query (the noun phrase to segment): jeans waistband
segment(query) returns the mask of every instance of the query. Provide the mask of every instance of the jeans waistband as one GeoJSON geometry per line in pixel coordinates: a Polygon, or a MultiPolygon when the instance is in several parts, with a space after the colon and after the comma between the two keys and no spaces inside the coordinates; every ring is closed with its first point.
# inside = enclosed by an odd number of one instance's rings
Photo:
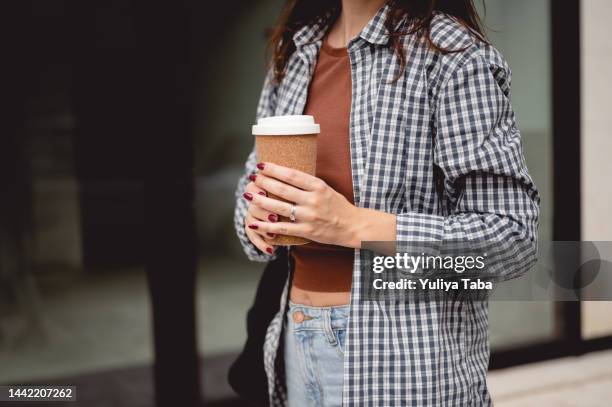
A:
{"type": "Polygon", "coordinates": [[[333,329],[346,329],[347,325],[350,307],[349,305],[329,306],[320,307],[300,304],[296,304],[289,300],[289,305],[287,315],[288,326],[294,330],[325,330],[329,325],[333,329]]]}

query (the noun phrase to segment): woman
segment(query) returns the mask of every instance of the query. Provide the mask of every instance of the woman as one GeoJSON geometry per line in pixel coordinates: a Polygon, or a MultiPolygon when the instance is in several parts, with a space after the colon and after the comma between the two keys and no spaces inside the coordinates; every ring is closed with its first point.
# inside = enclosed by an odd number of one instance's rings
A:
{"type": "Polygon", "coordinates": [[[522,274],[535,261],[539,195],[527,171],[510,101],[510,70],[502,56],[485,39],[472,0],[396,0],[297,0],[288,2],[272,38],[273,57],[258,106],[257,117],[294,114],[313,114],[320,126],[316,177],[267,162],[259,164],[253,151],[246,162],[246,173],[237,186],[236,230],[249,259],[268,262],[277,255],[268,238],[277,233],[305,237],[314,243],[289,248],[289,275],[278,313],[269,326],[264,349],[271,405],[308,406],[356,405],[361,406],[479,406],[492,404],[485,381],[489,355],[487,302],[483,301],[363,301],[359,287],[363,273],[359,248],[363,241],[432,242],[485,240],[513,248],[514,267],[499,272],[501,280],[522,274]],[[293,211],[295,222],[279,222],[279,215],[288,217],[293,211]],[[270,192],[295,204],[266,197],[270,192]]]}

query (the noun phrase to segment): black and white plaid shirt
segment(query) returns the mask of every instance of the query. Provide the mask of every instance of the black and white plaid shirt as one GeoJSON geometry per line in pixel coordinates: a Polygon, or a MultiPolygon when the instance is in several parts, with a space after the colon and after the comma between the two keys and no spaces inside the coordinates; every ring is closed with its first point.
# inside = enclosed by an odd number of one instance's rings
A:
{"type": "MultiPolygon", "coordinates": [[[[486,240],[515,247],[521,261],[502,278],[512,278],[524,272],[536,260],[539,194],[527,170],[510,100],[510,69],[501,54],[493,47],[477,40],[451,17],[438,12],[432,22],[431,35],[434,42],[445,48],[466,50],[448,54],[438,53],[411,34],[402,38],[408,65],[398,81],[392,82],[399,72],[399,61],[388,42],[388,32],[383,25],[389,6],[383,6],[357,37],[348,44],[352,78],[352,104],[350,120],[350,144],[355,205],[397,214],[397,241],[486,240]]],[[[356,249],[347,340],[345,351],[343,401],[346,406],[491,406],[486,380],[489,356],[487,301],[364,301],[361,297],[361,251],[356,249]]],[[[302,28],[293,38],[297,49],[288,62],[286,76],[279,85],[274,85],[268,72],[257,110],[257,117],[277,115],[302,114],[325,27],[314,25],[302,28]]],[[[264,352],[272,406],[286,406],[281,340],[288,289],[287,283],[276,316],[269,327],[264,352]]],[[[238,186],[235,222],[237,233],[247,255],[252,261],[270,261],[274,256],[259,251],[245,236],[243,220],[247,209],[242,192],[258,160],[252,151],[238,186]]]]}

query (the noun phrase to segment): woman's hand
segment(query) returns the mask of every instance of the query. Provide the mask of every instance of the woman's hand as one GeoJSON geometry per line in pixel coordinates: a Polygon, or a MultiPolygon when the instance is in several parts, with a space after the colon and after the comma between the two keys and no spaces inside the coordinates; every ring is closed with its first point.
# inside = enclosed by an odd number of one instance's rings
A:
{"type": "Polygon", "coordinates": [[[270,221],[274,221],[278,219],[277,215],[263,209],[257,206],[252,203],[254,196],[266,197],[266,192],[256,186],[253,180],[255,179],[255,175],[250,176],[251,182],[246,185],[243,197],[250,202],[248,206],[248,210],[244,220],[244,226],[246,234],[249,239],[260,251],[272,254],[275,248],[268,240],[269,237],[273,237],[274,235],[261,229],[254,227],[248,227],[258,221],[262,221],[267,218],[270,221]]]}
{"type": "Polygon", "coordinates": [[[395,240],[395,215],[354,206],[341,194],[337,192],[319,178],[293,169],[266,162],[257,164],[259,172],[251,178],[258,191],[266,191],[296,204],[295,222],[279,222],[275,215],[290,217],[292,204],[271,198],[259,193],[252,194],[251,198],[250,212],[255,214],[254,219],[250,217],[246,222],[247,229],[255,230],[264,239],[266,233],[289,235],[302,237],[317,242],[355,248],[359,248],[364,240],[395,240]]]}

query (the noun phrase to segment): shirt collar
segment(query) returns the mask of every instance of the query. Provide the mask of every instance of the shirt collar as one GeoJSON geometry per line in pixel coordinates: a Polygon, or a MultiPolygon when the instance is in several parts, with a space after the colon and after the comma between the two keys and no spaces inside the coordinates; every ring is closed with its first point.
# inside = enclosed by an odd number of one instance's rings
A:
{"type": "Polygon", "coordinates": [[[379,9],[375,15],[362,30],[358,36],[364,40],[372,44],[383,45],[388,43],[389,37],[389,33],[385,25],[385,23],[387,16],[390,11],[390,7],[386,2],[385,5],[379,9]]]}
{"type": "MultiPolygon", "coordinates": [[[[372,44],[382,45],[387,44],[389,37],[389,33],[385,26],[385,21],[390,8],[386,2],[377,12],[374,16],[366,25],[359,34],[358,37],[372,44]]],[[[293,35],[293,40],[297,48],[303,45],[321,40],[326,33],[327,27],[321,23],[315,23],[301,28],[293,35]]]]}

